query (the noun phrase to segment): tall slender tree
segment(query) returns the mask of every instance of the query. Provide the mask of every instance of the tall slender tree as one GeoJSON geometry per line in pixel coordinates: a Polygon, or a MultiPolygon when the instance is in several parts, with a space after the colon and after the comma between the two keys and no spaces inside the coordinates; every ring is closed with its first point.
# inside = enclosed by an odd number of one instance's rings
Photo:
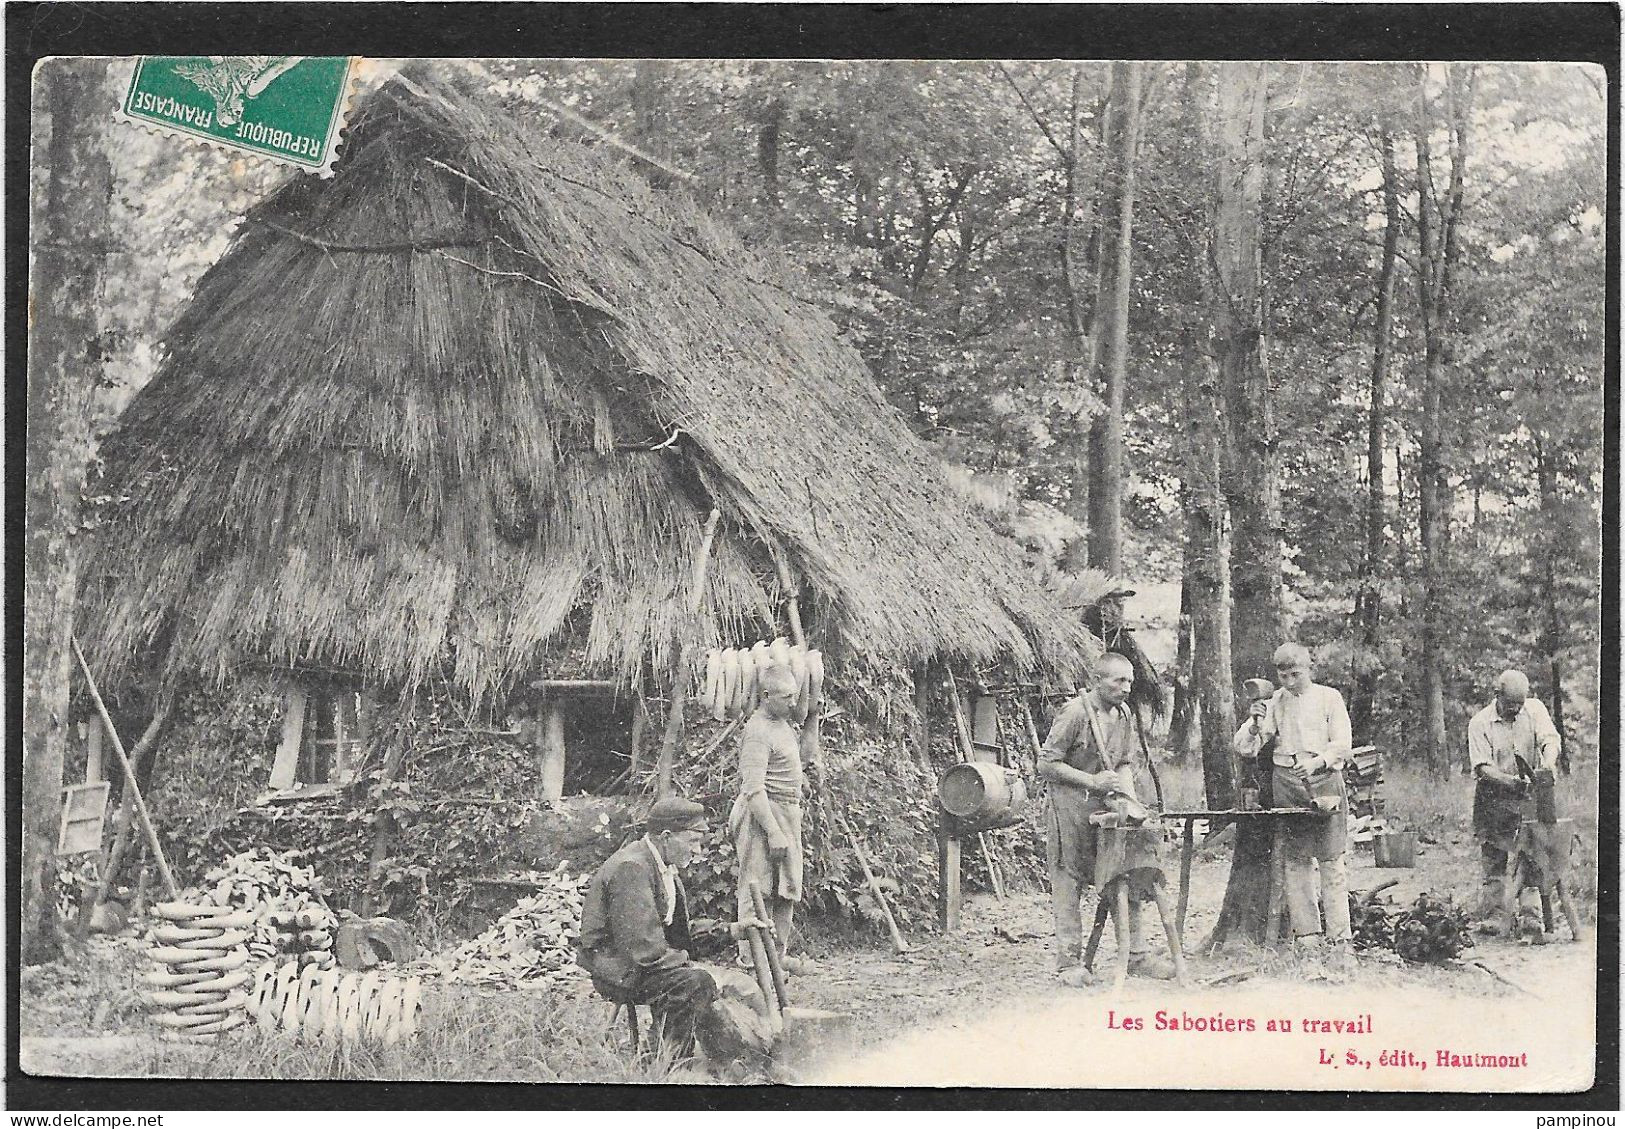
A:
{"type": "Polygon", "coordinates": [[[1476,67],[1443,64],[1443,125],[1447,136],[1447,182],[1442,191],[1435,177],[1434,134],[1438,126],[1428,65],[1418,66],[1416,152],[1419,311],[1425,337],[1419,444],[1419,531],[1423,587],[1420,650],[1424,761],[1435,776],[1448,776],[1449,756],[1444,703],[1444,614],[1451,494],[1445,423],[1445,388],[1450,363],[1449,340],[1452,295],[1462,247],[1459,232],[1470,146],[1470,123],[1476,85],[1476,67]]]}
{"type": "Polygon", "coordinates": [[[1282,524],[1277,440],[1270,388],[1261,271],[1261,217],[1264,170],[1264,114],[1268,64],[1256,62],[1218,63],[1213,244],[1212,248],[1214,348],[1225,402],[1229,451],[1226,470],[1226,494],[1233,523],[1231,571],[1233,681],[1263,674],[1283,633],[1282,524]]]}
{"type": "Polygon", "coordinates": [[[1385,452],[1386,408],[1393,336],[1393,321],[1400,229],[1400,191],[1393,126],[1385,114],[1379,123],[1383,202],[1385,223],[1381,260],[1377,279],[1372,362],[1370,371],[1366,464],[1367,486],[1364,520],[1365,542],[1355,609],[1359,632],[1350,717],[1356,734],[1370,733],[1380,667],[1377,658],[1381,626],[1381,583],[1387,522],[1386,511],[1385,452]]]}
{"type": "Polygon", "coordinates": [[[1092,425],[1090,435],[1089,516],[1089,564],[1117,576],[1123,572],[1122,506],[1125,483],[1124,403],[1127,380],[1128,322],[1132,272],[1133,217],[1140,128],[1141,62],[1119,62],[1113,64],[1110,107],[1106,136],[1107,171],[1101,221],[1102,250],[1098,278],[1097,316],[1099,381],[1105,409],[1092,425]]]}
{"type": "Polygon", "coordinates": [[[28,533],[24,556],[22,961],[27,965],[52,959],[60,950],[61,926],[54,903],[53,854],[60,812],[72,672],[71,643],[77,582],[75,539],[85,472],[91,448],[89,415],[92,395],[104,358],[102,311],[112,185],[106,134],[116,96],[108,88],[108,66],[105,60],[55,59],[46,61],[35,73],[36,141],[31,215],[32,267],[29,283],[27,486],[28,533]]]}

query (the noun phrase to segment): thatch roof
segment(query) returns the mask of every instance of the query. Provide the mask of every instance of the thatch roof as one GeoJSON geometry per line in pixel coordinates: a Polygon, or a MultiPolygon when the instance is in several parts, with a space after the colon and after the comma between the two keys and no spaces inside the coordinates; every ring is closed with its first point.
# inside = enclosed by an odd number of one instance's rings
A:
{"type": "Polygon", "coordinates": [[[627,679],[648,658],[662,670],[686,630],[691,568],[707,510],[723,514],[705,585],[700,638],[740,642],[760,637],[780,612],[776,558],[812,595],[804,610],[825,647],[889,665],[942,657],[1078,673],[1099,645],[1029,577],[1015,549],[949,491],[940,461],[908,431],[826,317],[791,293],[773,269],[681,193],[657,189],[609,152],[553,137],[532,113],[421,74],[384,86],[359,109],[335,177],[294,179],[257,207],[171,331],[162,370],[132,402],[108,448],[113,491],[126,497],[88,564],[85,632],[103,669],[115,676],[156,654],[167,669],[221,674],[241,662],[333,666],[401,685],[443,674],[476,695],[552,663],[567,646],[586,669],[627,679]]]}

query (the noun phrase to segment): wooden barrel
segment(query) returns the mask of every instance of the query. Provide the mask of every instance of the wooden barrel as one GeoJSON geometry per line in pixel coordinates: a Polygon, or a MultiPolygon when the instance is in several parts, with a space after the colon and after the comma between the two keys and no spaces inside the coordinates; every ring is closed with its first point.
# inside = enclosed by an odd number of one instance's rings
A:
{"type": "Polygon", "coordinates": [[[955,817],[973,824],[996,822],[1008,817],[1026,801],[1026,787],[1019,774],[991,762],[971,761],[953,766],[944,773],[938,783],[938,798],[943,809],[955,817]]]}

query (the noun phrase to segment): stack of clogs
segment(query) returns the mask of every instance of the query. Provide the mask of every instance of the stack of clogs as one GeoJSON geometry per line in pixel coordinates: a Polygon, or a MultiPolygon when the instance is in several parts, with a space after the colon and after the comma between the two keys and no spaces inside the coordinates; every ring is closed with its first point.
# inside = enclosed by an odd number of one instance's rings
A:
{"type": "Polygon", "coordinates": [[[262,1030],[269,1033],[278,1032],[305,1041],[375,1041],[387,1045],[415,1036],[421,1013],[421,983],[417,978],[401,979],[374,972],[356,973],[286,963],[278,967],[266,963],[257,970],[248,997],[248,1010],[262,1030]]]}
{"type": "Polygon", "coordinates": [[[147,1001],[154,1006],[153,1020],[173,1038],[188,1041],[211,1041],[246,1022],[247,987],[253,976],[247,967],[253,959],[246,948],[253,923],[253,915],[236,908],[168,901],[152,907],[158,922],[149,933],[147,954],[160,966],[144,975],[147,1001]]]}

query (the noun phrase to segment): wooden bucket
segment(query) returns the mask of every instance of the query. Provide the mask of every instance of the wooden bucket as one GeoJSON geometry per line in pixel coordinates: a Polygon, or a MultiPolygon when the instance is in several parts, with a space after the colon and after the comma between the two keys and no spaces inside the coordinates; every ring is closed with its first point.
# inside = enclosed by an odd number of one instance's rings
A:
{"type": "Polygon", "coordinates": [[[943,809],[953,816],[970,824],[996,823],[1013,817],[1026,800],[1026,788],[1020,774],[990,762],[968,761],[951,767],[939,778],[938,799],[943,809]]]}
{"type": "Polygon", "coordinates": [[[1391,831],[1373,836],[1374,865],[1379,868],[1414,868],[1417,843],[1417,833],[1409,831],[1403,832],[1391,831]]]}

